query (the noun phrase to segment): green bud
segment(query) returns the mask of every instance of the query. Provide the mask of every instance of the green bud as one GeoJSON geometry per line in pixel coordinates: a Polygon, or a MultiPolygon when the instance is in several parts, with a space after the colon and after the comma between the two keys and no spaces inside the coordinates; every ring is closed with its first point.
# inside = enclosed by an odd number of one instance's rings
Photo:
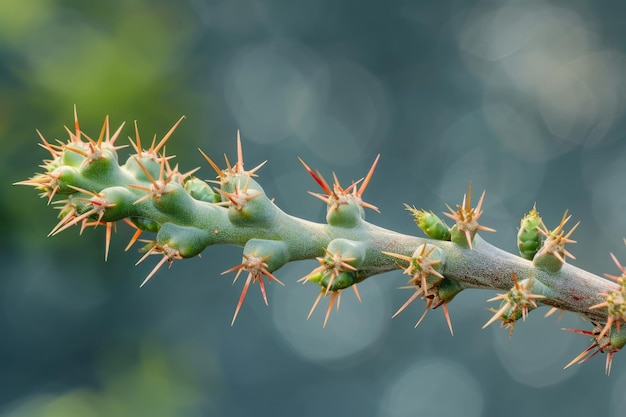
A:
{"type": "Polygon", "coordinates": [[[216,203],[221,201],[220,195],[214,192],[213,190],[206,182],[194,177],[195,178],[191,178],[184,183],[184,188],[194,199],[211,203],[216,203]]]}
{"type": "Polygon", "coordinates": [[[365,245],[359,241],[355,241],[343,238],[337,238],[328,243],[327,248],[329,252],[341,255],[345,263],[350,265],[355,268],[359,268],[365,260],[365,245]]]}
{"type": "Polygon", "coordinates": [[[187,258],[195,256],[201,253],[210,243],[210,234],[206,231],[192,227],[176,225],[168,222],[163,224],[157,235],[157,243],[162,246],[166,245],[171,248],[177,249],[183,258],[187,258]]]}
{"type": "Polygon", "coordinates": [[[626,326],[621,325],[619,330],[615,327],[611,328],[610,333],[610,340],[611,348],[616,349],[622,349],[626,344],[626,326]]]}
{"type": "Polygon", "coordinates": [[[289,261],[289,256],[287,246],[284,242],[277,240],[270,240],[254,238],[246,242],[243,252],[244,254],[251,255],[260,258],[268,258],[264,261],[267,265],[267,269],[269,272],[273,272],[279,269],[289,261]]]}
{"type": "Polygon", "coordinates": [[[429,212],[422,209],[420,210],[405,204],[405,208],[413,214],[416,225],[429,237],[433,239],[447,241],[451,239],[450,229],[445,223],[445,222],[432,212],[429,212]]]}
{"type": "Polygon", "coordinates": [[[82,155],[67,148],[67,147],[86,152],[90,151],[85,143],[72,143],[67,145],[61,156],[61,163],[64,165],[73,167],[77,168],[82,165],[86,158],[82,155]]]}
{"type": "MultiPolygon", "coordinates": [[[[342,271],[332,280],[332,283],[328,289],[330,292],[339,291],[345,289],[351,286],[357,282],[354,272],[342,271]]],[[[327,288],[330,281],[332,277],[332,273],[323,273],[318,284],[324,288],[327,288]]]]}
{"type": "Polygon", "coordinates": [[[539,231],[539,227],[541,224],[541,218],[534,206],[527,215],[525,215],[521,221],[519,230],[517,236],[517,240],[520,256],[528,260],[532,260],[541,247],[542,240],[542,236],[539,231]]]}
{"type": "Polygon", "coordinates": [[[353,201],[349,200],[344,203],[332,206],[329,206],[326,218],[328,225],[349,228],[355,227],[364,217],[364,209],[353,201]]]}
{"type": "Polygon", "coordinates": [[[156,233],[160,230],[161,225],[157,222],[148,218],[140,217],[130,217],[129,220],[136,226],[140,229],[149,232],[156,233]]]}
{"type": "Polygon", "coordinates": [[[443,301],[447,303],[451,302],[455,296],[463,290],[460,284],[456,281],[448,278],[445,278],[439,282],[437,286],[439,298],[443,301]]]}
{"type": "Polygon", "coordinates": [[[154,180],[160,178],[161,164],[157,162],[153,159],[146,157],[139,157],[136,155],[132,155],[126,162],[124,166],[126,170],[130,172],[132,176],[141,181],[147,182],[151,182],[151,179],[147,177],[143,169],[141,168],[140,163],[149,173],[154,180]]]}

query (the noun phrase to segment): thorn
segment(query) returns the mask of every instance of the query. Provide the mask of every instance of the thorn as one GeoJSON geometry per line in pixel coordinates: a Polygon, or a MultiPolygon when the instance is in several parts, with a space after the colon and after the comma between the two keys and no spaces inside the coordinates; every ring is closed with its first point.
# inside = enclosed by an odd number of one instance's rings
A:
{"type": "Polygon", "coordinates": [[[143,151],[140,138],[137,121],[135,119],[134,123],[136,136],[135,143],[129,136],[129,140],[136,153],[139,158],[143,157],[143,151]]]}
{"type": "Polygon", "coordinates": [[[150,150],[156,154],[165,144],[179,125],[185,118],[185,116],[182,116],[172,127],[166,134],[157,146],[150,150]]]}
{"type": "Polygon", "coordinates": [[[313,178],[321,188],[325,191],[327,196],[330,196],[334,194],[332,190],[330,188],[328,184],[321,174],[319,172],[315,173],[299,156],[298,158],[299,160],[307,171],[313,178]]]}
{"type": "Polygon", "coordinates": [[[140,285],[140,288],[142,288],[154,275],[160,268],[164,263],[168,261],[168,256],[164,254],[162,258],[152,270],[149,274],[140,285]]]}
{"type": "Polygon", "coordinates": [[[241,142],[240,131],[238,128],[237,133],[237,161],[236,165],[235,172],[239,173],[243,173],[244,171],[244,165],[242,147],[241,142]]]}
{"type": "MultiPolygon", "coordinates": [[[[249,273],[241,293],[233,318],[231,322],[231,326],[233,326],[245,298],[249,287],[249,285],[252,279],[252,273],[249,273]]],[[[235,278],[236,279],[241,271],[241,269],[240,269],[235,278]]]]}
{"type": "Polygon", "coordinates": [[[361,297],[356,284],[353,284],[352,286],[354,293],[355,291],[355,296],[356,296],[360,304],[362,302],[361,297]]]}
{"type": "Polygon", "coordinates": [[[111,236],[113,227],[115,223],[113,222],[106,222],[105,244],[105,263],[108,259],[108,257],[110,246],[111,236]]]}
{"type": "Polygon", "coordinates": [[[313,305],[309,312],[309,313],[307,317],[307,321],[311,316],[312,314],[315,310],[323,294],[324,290],[322,288],[315,300],[313,305]]]}
{"type": "Polygon", "coordinates": [[[136,230],[134,234],[131,238],[124,251],[127,252],[138,239],[142,233],[144,231],[143,230],[139,228],[129,220],[126,218],[122,219],[132,227],[136,230]]]}
{"type": "MultiPolygon", "coordinates": [[[[331,293],[329,302],[326,313],[324,322],[322,327],[325,328],[329,317],[332,310],[333,305],[336,299],[340,300],[340,293],[338,290],[337,292],[333,292],[331,293]]],[[[339,300],[338,302],[337,306],[339,306],[339,300]]]]}
{"type": "Polygon", "coordinates": [[[202,154],[205,159],[211,166],[215,171],[220,179],[223,179],[226,175],[217,165],[213,160],[209,157],[199,148],[198,149],[201,154],[202,154]]]}
{"type": "Polygon", "coordinates": [[[427,301],[427,304],[425,309],[422,315],[415,325],[414,328],[417,328],[421,323],[427,314],[430,309],[431,305],[432,307],[433,300],[429,298],[427,301]]]}
{"type": "MultiPolygon", "coordinates": [[[[392,320],[394,318],[407,308],[419,295],[423,292],[422,288],[418,288],[411,296],[392,316],[392,320]]],[[[410,288],[414,288],[412,287],[407,287],[410,288]]]]}
{"type": "Polygon", "coordinates": [[[563,369],[566,369],[578,362],[582,364],[582,360],[581,362],[578,361],[580,360],[586,356],[588,352],[590,352],[593,348],[597,346],[597,343],[594,342],[594,343],[582,352],[566,365],[565,365],[563,369]]]}
{"type": "Polygon", "coordinates": [[[372,177],[380,157],[380,154],[378,154],[369,171],[362,183],[356,194],[360,198],[367,187],[372,177]]]}

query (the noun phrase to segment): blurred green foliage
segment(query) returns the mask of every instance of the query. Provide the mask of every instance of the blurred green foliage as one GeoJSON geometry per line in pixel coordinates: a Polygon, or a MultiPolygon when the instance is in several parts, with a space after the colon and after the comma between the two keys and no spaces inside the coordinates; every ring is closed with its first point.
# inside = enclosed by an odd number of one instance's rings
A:
{"type": "Polygon", "coordinates": [[[118,358],[108,358],[98,366],[99,379],[93,388],[81,387],[61,392],[55,395],[49,394],[27,397],[6,412],[1,414],[4,417],[92,417],[131,416],[189,416],[198,414],[198,406],[202,401],[194,380],[186,368],[153,344],[149,344],[142,349],[138,356],[136,363],[128,364],[126,360],[118,358]]]}
{"type": "MultiPolygon", "coordinates": [[[[3,150],[0,171],[1,178],[16,179],[30,176],[44,154],[35,146],[38,140],[35,131],[36,127],[50,140],[66,138],[61,126],[72,124],[72,106],[77,105],[83,130],[92,136],[97,135],[105,115],[111,115],[112,126],[138,119],[146,137],[166,131],[181,113],[198,99],[191,85],[190,69],[197,28],[189,10],[173,2],[140,0],[100,2],[37,0],[28,1],[8,0],[0,3],[0,55],[4,64],[0,74],[0,144],[3,150]]],[[[0,190],[1,211],[3,218],[15,218],[18,223],[2,224],[2,228],[15,227],[23,240],[40,240],[44,237],[38,231],[31,237],[29,232],[49,224],[49,220],[39,214],[41,206],[19,204],[19,199],[8,197],[24,191],[12,189],[6,183],[0,190]],[[26,209],[28,220],[20,216],[26,209]]],[[[129,122],[123,137],[133,129],[129,122]]],[[[184,133],[190,126],[180,129],[184,133]]]]}

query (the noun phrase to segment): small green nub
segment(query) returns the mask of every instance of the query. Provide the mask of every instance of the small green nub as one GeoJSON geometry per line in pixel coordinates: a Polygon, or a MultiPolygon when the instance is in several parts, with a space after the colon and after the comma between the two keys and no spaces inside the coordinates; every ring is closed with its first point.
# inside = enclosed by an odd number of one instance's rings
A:
{"type": "Polygon", "coordinates": [[[541,218],[535,207],[532,208],[528,214],[525,215],[521,221],[520,228],[517,236],[517,240],[520,256],[528,260],[532,260],[541,247],[542,241],[542,236],[539,231],[539,227],[541,224],[541,218]]]}
{"type": "Polygon", "coordinates": [[[616,349],[618,350],[623,348],[626,344],[626,326],[620,326],[620,330],[617,330],[617,327],[612,327],[610,331],[610,345],[612,349],[616,349]]]}
{"type": "Polygon", "coordinates": [[[354,272],[344,271],[338,273],[333,280],[329,288],[328,285],[331,280],[333,273],[327,273],[323,274],[319,281],[319,285],[326,289],[327,287],[329,291],[339,291],[347,288],[353,285],[357,282],[354,272]]]}
{"type": "Polygon", "coordinates": [[[354,202],[349,200],[335,206],[329,206],[327,213],[326,220],[329,225],[347,228],[355,227],[358,224],[364,219],[364,211],[362,207],[354,202]]]}
{"type": "Polygon", "coordinates": [[[156,233],[161,229],[161,224],[153,220],[147,218],[141,217],[130,217],[129,220],[139,229],[144,230],[150,232],[156,233]]]}
{"type": "Polygon", "coordinates": [[[413,214],[416,225],[429,237],[433,239],[445,241],[449,241],[451,238],[450,230],[443,220],[433,213],[422,209],[420,210],[405,204],[405,208],[413,214]]]}
{"type": "Polygon", "coordinates": [[[363,242],[351,240],[343,238],[337,238],[328,243],[327,249],[332,253],[340,254],[346,264],[358,269],[362,265],[365,260],[366,254],[366,246],[363,242]]]}
{"type": "Polygon", "coordinates": [[[458,283],[460,282],[447,278],[442,279],[437,285],[439,297],[441,300],[447,303],[452,301],[455,296],[463,290],[463,287],[458,283]]]}
{"type": "Polygon", "coordinates": [[[199,229],[193,227],[176,225],[168,222],[162,225],[157,235],[157,243],[162,246],[166,245],[171,248],[178,250],[179,255],[184,258],[188,258],[193,257],[201,253],[210,243],[211,234],[205,230],[199,229]]]}
{"type": "Polygon", "coordinates": [[[220,195],[218,193],[214,192],[212,188],[204,181],[194,177],[195,178],[191,178],[184,183],[184,188],[194,199],[211,203],[216,203],[221,201],[220,195]]]}

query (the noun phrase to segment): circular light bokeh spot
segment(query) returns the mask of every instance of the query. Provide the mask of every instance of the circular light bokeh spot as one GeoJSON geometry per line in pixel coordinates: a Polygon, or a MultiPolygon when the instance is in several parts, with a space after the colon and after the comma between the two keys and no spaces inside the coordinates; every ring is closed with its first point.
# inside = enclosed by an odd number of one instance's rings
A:
{"type": "Polygon", "coordinates": [[[444,417],[459,415],[466,417],[474,417],[481,416],[483,411],[484,396],[480,389],[480,384],[465,367],[457,363],[434,357],[420,360],[397,374],[394,380],[385,383],[387,388],[379,405],[379,417],[410,417],[415,416],[444,417]]]}
{"type": "MultiPolygon", "coordinates": [[[[329,296],[322,299],[308,321],[306,318],[321,288],[317,284],[291,285],[288,297],[281,297],[278,290],[273,303],[274,324],[291,348],[303,357],[312,361],[322,362],[332,360],[344,359],[365,350],[379,340],[388,322],[390,309],[379,284],[374,280],[368,280],[358,286],[363,303],[359,303],[352,289],[345,289],[341,295],[341,307],[338,312],[335,305],[332,310],[326,328],[322,326],[327,309],[329,296]]],[[[308,270],[300,265],[287,265],[284,276],[305,276],[314,266],[308,270]]]]}

